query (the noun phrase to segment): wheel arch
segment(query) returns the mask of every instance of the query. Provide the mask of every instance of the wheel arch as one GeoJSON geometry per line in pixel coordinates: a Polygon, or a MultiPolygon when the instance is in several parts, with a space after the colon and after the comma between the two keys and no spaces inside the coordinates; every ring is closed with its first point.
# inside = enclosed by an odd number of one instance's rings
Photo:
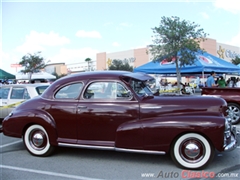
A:
{"type": "Polygon", "coordinates": [[[23,127],[22,131],[22,135],[23,137],[25,133],[28,128],[33,125],[40,125],[45,129],[48,134],[50,144],[54,146],[57,146],[58,145],[57,140],[57,132],[56,127],[54,127],[46,123],[37,121],[32,121],[28,123],[23,127]]]}
{"type": "Polygon", "coordinates": [[[24,115],[20,118],[22,118],[22,121],[24,121],[24,125],[22,129],[22,136],[24,136],[24,134],[28,128],[29,127],[35,124],[37,125],[41,125],[46,131],[48,133],[50,144],[56,146],[57,144],[57,133],[56,124],[54,120],[51,115],[46,112],[46,111],[39,110],[35,110],[31,112],[32,113],[27,115],[27,116],[24,115]]]}
{"type": "MultiPolygon", "coordinates": [[[[202,169],[209,165],[212,160],[213,160],[215,152],[215,147],[214,149],[213,143],[204,133],[194,132],[184,132],[186,133],[181,133],[177,136],[175,137],[173,142],[171,144],[170,149],[170,153],[169,153],[172,159],[177,166],[181,168],[192,169],[197,170],[202,169]],[[189,151],[183,151],[182,146],[188,141],[192,143],[192,140],[189,141],[189,138],[183,137],[192,134],[194,134],[193,138],[193,142],[197,142],[201,141],[202,146],[204,146],[204,149],[201,154],[195,155],[200,157],[196,158],[198,159],[192,159],[186,160],[189,158],[193,158],[193,157],[186,155],[188,154],[187,152],[189,151]],[[204,153],[204,156],[199,156],[203,153],[204,153]]],[[[201,146],[196,146],[199,147],[201,146]]],[[[203,148],[198,148],[201,149],[203,148]]]]}
{"type": "Polygon", "coordinates": [[[169,153],[178,139],[182,136],[186,134],[193,133],[198,134],[204,137],[209,143],[209,144],[215,148],[213,141],[208,137],[209,136],[204,133],[205,132],[198,131],[184,131],[176,135],[173,139],[173,140],[170,145],[169,151],[166,153],[169,153]]]}

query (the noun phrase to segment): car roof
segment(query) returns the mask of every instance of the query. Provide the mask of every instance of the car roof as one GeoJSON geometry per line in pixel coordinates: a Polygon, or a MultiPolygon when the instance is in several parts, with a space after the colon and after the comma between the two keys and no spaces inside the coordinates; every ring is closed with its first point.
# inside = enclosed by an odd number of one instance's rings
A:
{"type": "Polygon", "coordinates": [[[51,99],[53,95],[53,92],[60,87],[60,86],[70,84],[68,83],[75,82],[84,81],[86,82],[92,79],[99,80],[104,79],[115,80],[119,80],[125,77],[136,79],[144,81],[152,79],[155,79],[151,76],[141,72],[137,72],[121,71],[108,70],[106,71],[98,71],[82,72],[69,75],[66,76],[59,79],[55,81],[50,85],[48,89],[46,89],[42,95],[42,97],[49,99],[50,98],[51,99]]]}
{"type": "Polygon", "coordinates": [[[110,70],[108,71],[98,71],[82,72],[69,75],[62,78],[60,79],[76,79],[74,78],[80,79],[78,78],[85,79],[93,79],[97,78],[101,79],[102,78],[115,78],[126,77],[130,77],[136,79],[145,81],[146,80],[153,79],[153,77],[144,73],[140,72],[134,72],[124,71],[110,70]]]}

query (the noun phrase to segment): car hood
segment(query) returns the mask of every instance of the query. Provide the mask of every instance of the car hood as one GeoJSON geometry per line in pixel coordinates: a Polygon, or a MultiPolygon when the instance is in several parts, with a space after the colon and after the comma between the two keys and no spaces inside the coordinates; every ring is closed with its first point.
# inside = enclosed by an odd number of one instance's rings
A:
{"type": "Polygon", "coordinates": [[[154,96],[153,98],[149,98],[143,99],[141,103],[140,104],[140,110],[148,112],[146,111],[158,112],[162,115],[171,113],[171,115],[178,115],[182,114],[187,115],[199,115],[204,116],[202,115],[226,116],[227,114],[227,104],[225,100],[221,98],[217,97],[209,97],[197,95],[196,96],[192,95],[191,96],[175,95],[162,95],[158,96],[154,96]]]}

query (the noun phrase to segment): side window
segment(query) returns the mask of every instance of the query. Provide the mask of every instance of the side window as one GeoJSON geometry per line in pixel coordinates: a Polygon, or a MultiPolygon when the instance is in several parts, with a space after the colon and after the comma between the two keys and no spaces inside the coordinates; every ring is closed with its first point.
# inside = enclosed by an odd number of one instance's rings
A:
{"type": "Polygon", "coordinates": [[[111,83],[109,82],[94,82],[96,83],[91,83],[87,88],[84,93],[83,97],[86,99],[100,99],[111,98],[111,83]]]}
{"type": "Polygon", "coordinates": [[[76,99],[79,95],[82,89],[83,85],[82,83],[73,83],[75,84],[71,84],[66,86],[62,88],[55,94],[55,98],[58,99],[76,99]]]}
{"type": "Polygon", "coordinates": [[[112,99],[110,100],[117,99],[129,99],[130,95],[129,91],[121,84],[116,82],[96,82],[90,84],[85,91],[83,96],[84,96],[85,99],[112,99]]]}
{"type": "Polygon", "coordinates": [[[120,99],[118,100],[123,99],[129,99],[131,95],[127,89],[121,84],[120,83],[116,83],[116,90],[113,90],[113,97],[116,99],[120,99]]]}
{"type": "Polygon", "coordinates": [[[8,95],[10,90],[10,88],[2,88],[4,87],[0,88],[0,99],[8,99],[8,95]]]}
{"type": "Polygon", "coordinates": [[[23,95],[24,97],[24,94],[25,88],[21,87],[14,87],[12,90],[12,92],[10,98],[11,99],[24,99],[23,95]]]}

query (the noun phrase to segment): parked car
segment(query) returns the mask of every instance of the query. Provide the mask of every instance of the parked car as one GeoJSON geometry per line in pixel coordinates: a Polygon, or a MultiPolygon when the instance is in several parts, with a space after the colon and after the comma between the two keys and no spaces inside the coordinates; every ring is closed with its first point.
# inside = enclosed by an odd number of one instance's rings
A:
{"type": "Polygon", "coordinates": [[[43,91],[50,85],[48,84],[12,84],[8,85],[4,85],[0,86],[0,119],[2,119],[6,117],[14,108],[23,102],[34,97],[39,95],[43,93],[43,91]]]}
{"type": "Polygon", "coordinates": [[[204,96],[211,96],[220,97],[224,99],[227,102],[228,106],[228,116],[231,118],[232,124],[236,124],[240,123],[240,89],[236,87],[237,88],[230,87],[226,87],[222,88],[218,87],[203,87],[201,93],[204,96]]]}
{"type": "Polygon", "coordinates": [[[135,73],[123,71],[105,71],[99,72],[95,71],[69,75],[56,81],[44,91],[42,95],[27,101],[16,108],[3,120],[1,132],[8,136],[23,138],[24,143],[28,151],[35,156],[49,156],[57,146],[102,149],[129,152],[161,154],[170,154],[173,160],[178,166],[189,169],[198,169],[203,168],[208,165],[214,156],[215,148],[219,151],[229,151],[235,149],[237,145],[236,137],[237,135],[236,127],[231,125],[231,121],[227,117],[227,104],[225,100],[221,98],[165,94],[161,95],[154,94],[149,88],[147,82],[153,78],[145,73],[135,73]]]}

